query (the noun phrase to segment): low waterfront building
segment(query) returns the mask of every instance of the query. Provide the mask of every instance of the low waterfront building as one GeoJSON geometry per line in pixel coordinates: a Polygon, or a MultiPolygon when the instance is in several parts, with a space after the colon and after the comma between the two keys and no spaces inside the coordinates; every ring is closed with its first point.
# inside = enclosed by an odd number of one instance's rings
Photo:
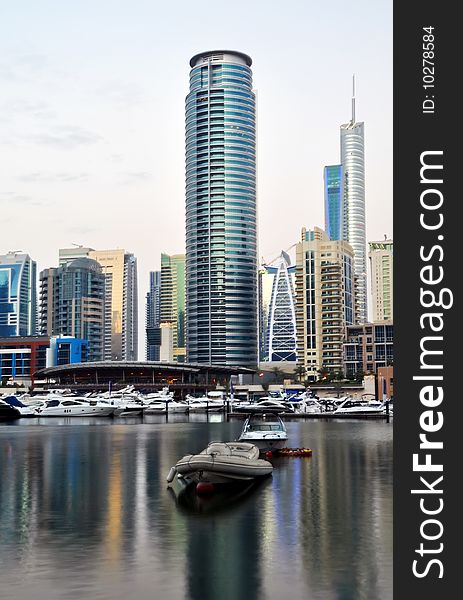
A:
{"type": "Polygon", "coordinates": [[[19,336],[17,337],[6,337],[0,338],[0,381],[3,385],[7,382],[19,383],[25,385],[31,385],[34,381],[34,373],[38,370],[53,366],[86,362],[88,353],[88,344],[86,340],[69,337],[29,336],[19,336]]]}
{"type": "Polygon", "coordinates": [[[26,254],[19,252],[10,252],[5,255],[0,255],[0,336],[29,336],[36,334],[37,318],[36,268],[36,263],[26,254]]]}
{"type": "Polygon", "coordinates": [[[379,400],[393,399],[394,391],[393,366],[388,366],[386,367],[378,367],[377,372],[377,386],[376,395],[379,400]]]}
{"type": "Polygon", "coordinates": [[[198,394],[214,389],[219,385],[228,390],[231,376],[239,376],[251,375],[256,371],[243,367],[230,367],[221,365],[199,364],[172,362],[168,363],[156,362],[102,361],[98,362],[51,367],[43,369],[36,373],[36,377],[45,380],[57,388],[61,387],[84,391],[89,390],[107,390],[110,385],[113,390],[122,388],[128,385],[133,385],[137,389],[149,391],[160,389],[166,385],[179,396],[184,396],[188,394],[198,394]]]}
{"type": "Polygon", "coordinates": [[[343,347],[344,372],[348,377],[360,372],[369,373],[377,373],[379,367],[385,367],[393,363],[393,321],[382,321],[348,326],[346,329],[346,340],[343,347]]]}

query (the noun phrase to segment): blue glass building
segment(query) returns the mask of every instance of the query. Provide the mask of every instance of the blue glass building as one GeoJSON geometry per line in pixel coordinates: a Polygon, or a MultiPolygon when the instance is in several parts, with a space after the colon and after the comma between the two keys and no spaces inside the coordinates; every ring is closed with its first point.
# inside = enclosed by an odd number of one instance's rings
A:
{"type": "Polygon", "coordinates": [[[160,317],[160,304],[161,282],[161,271],[153,271],[149,273],[150,286],[146,298],[146,361],[159,361],[160,357],[160,337],[159,333],[160,317]]]}
{"type": "Polygon", "coordinates": [[[232,51],[213,51],[199,54],[191,58],[190,91],[186,99],[186,279],[187,355],[190,362],[249,366],[257,364],[257,244],[256,221],[256,141],[255,96],[252,90],[251,58],[247,55],[232,51]]]}
{"type": "Polygon", "coordinates": [[[325,212],[325,229],[330,240],[343,240],[343,217],[344,213],[343,198],[344,193],[343,176],[343,169],[342,165],[333,165],[324,167],[324,190],[325,212]]]}
{"type": "Polygon", "coordinates": [[[13,253],[0,256],[0,337],[19,336],[29,336],[36,334],[37,307],[36,294],[36,264],[27,254],[13,253]]]}

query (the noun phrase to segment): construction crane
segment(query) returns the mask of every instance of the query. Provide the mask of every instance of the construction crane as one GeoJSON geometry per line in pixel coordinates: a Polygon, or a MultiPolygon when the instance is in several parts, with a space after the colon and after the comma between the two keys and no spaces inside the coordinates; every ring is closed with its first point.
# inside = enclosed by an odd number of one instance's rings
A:
{"type": "MultiPolygon", "coordinates": [[[[265,261],[263,256],[261,259],[261,263],[263,266],[267,266],[272,264],[281,254],[281,250],[276,256],[269,261],[265,261]]],[[[285,250],[282,251],[286,253],[287,253],[294,248],[297,244],[298,243],[295,243],[285,250]]]]}

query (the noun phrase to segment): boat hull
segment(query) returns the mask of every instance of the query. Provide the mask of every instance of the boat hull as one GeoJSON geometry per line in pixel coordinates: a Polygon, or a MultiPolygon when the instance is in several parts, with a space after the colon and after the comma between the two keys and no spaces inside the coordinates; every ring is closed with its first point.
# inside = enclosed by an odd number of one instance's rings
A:
{"type": "Polygon", "coordinates": [[[268,461],[259,459],[259,449],[253,444],[237,442],[231,443],[211,443],[205,451],[195,455],[186,455],[177,462],[174,468],[174,473],[170,472],[168,480],[172,480],[173,475],[187,478],[195,482],[224,483],[250,480],[267,476],[273,472],[273,465],[268,461]]]}
{"type": "Polygon", "coordinates": [[[114,407],[84,406],[76,406],[67,408],[61,407],[53,407],[41,409],[36,416],[41,417],[90,417],[88,416],[102,417],[111,416],[114,412],[114,407]]]}
{"type": "Polygon", "coordinates": [[[279,437],[252,437],[245,434],[239,438],[239,441],[251,443],[257,446],[261,453],[264,452],[282,449],[285,447],[288,439],[287,435],[279,437]]]}

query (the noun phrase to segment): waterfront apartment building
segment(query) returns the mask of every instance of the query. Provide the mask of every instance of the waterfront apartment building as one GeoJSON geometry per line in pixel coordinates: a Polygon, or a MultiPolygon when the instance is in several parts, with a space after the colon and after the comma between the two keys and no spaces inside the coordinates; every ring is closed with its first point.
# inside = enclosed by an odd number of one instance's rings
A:
{"type": "Polygon", "coordinates": [[[27,253],[11,252],[0,256],[0,337],[15,336],[29,336],[36,334],[37,320],[37,299],[36,264],[27,253]]]}
{"type": "Polygon", "coordinates": [[[346,326],[354,323],[355,315],[354,282],[354,255],[352,247],[346,242],[341,240],[329,240],[328,235],[321,229],[316,227],[312,230],[302,229],[302,239],[296,246],[296,316],[298,361],[306,368],[306,375],[309,380],[317,380],[322,369],[331,372],[341,372],[343,368],[343,344],[346,326]]]}
{"type": "Polygon", "coordinates": [[[70,336],[88,341],[88,361],[103,361],[104,353],[105,277],[98,262],[88,258],[78,258],[59,267],[46,269],[40,272],[40,335],[66,337],[70,336]]]}
{"type": "Polygon", "coordinates": [[[159,361],[160,353],[160,339],[159,335],[160,315],[160,302],[161,280],[161,271],[151,271],[149,274],[149,290],[146,296],[146,361],[159,361]]]}
{"type": "Polygon", "coordinates": [[[377,241],[369,242],[369,256],[371,271],[371,280],[372,302],[373,321],[388,321],[393,320],[393,241],[389,239],[385,239],[382,241],[377,241]]]}
{"type": "Polygon", "coordinates": [[[138,298],[137,275],[137,260],[135,256],[123,249],[97,250],[81,246],[75,248],[59,250],[59,258],[60,266],[80,257],[87,257],[97,261],[101,265],[105,280],[104,349],[103,360],[138,360],[138,298]]]}
{"type": "Polygon", "coordinates": [[[161,277],[160,300],[160,323],[164,324],[164,343],[168,344],[169,350],[162,351],[163,356],[170,355],[170,347],[172,346],[172,360],[179,362],[185,362],[186,354],[185,329],[185,266],[186,258],[184,254],[170,255],[163,253],[161,256],[161,277]],[[166,335],[167,322],[171,324],[171,334],[166,335]]]}
{"type": "Polygon", "coordinates": [[[341,161],[343,172],[343,232],[342,239],[350,244],[354,251],[354,270],[356,281],[356,322],[363,323],[368,320],[367,299],[366,231],[365,192],[364,127],[364,122],[356,122],[355,111],[355,89],[352,100],[352,118],[348,123],[341,125],[340,131],[341,139],[341,161]]]}
{"type": "Polygon", "coordinates": [[[279,257],[270,264],[265,266],[266,271],[272,278],[270,301],[266,310],[267,315],[266,332],[266,360],[273,362],[293,362],[297,361],[296,336],[295,295],[293,282],[295,269],[288,254],[282,251],[279,257]]]}
{"type": "Polygon", "coordinates": [[[354,325],[346,327],[346,339],[344,345],[344,373],[349,376],[361,371],[365,373],[377,373],[379,367],[384,367],[392,365],[393,361],[393,321],[381,321],[379,322],[372,322],[359,325],[354,325]]]}
{"type": "Polygon", "coordinates": [[[257,251],[256,202],[256,103],[252,85],[251,58],[241,52],[218,50],[195,55],[190,62],[190,90],[186,100],[186,261],[187,353],[189,362],[246,366],[255,366],[257,362],[257,251]]]}
{"type": "Polygon", "coordinates": [[[324,192],[325,214],[325,230],[330,240],[342,240],[344,232],[344,196],[343,169],[342,165],[333,165],[324,167],[324,192]]]}

